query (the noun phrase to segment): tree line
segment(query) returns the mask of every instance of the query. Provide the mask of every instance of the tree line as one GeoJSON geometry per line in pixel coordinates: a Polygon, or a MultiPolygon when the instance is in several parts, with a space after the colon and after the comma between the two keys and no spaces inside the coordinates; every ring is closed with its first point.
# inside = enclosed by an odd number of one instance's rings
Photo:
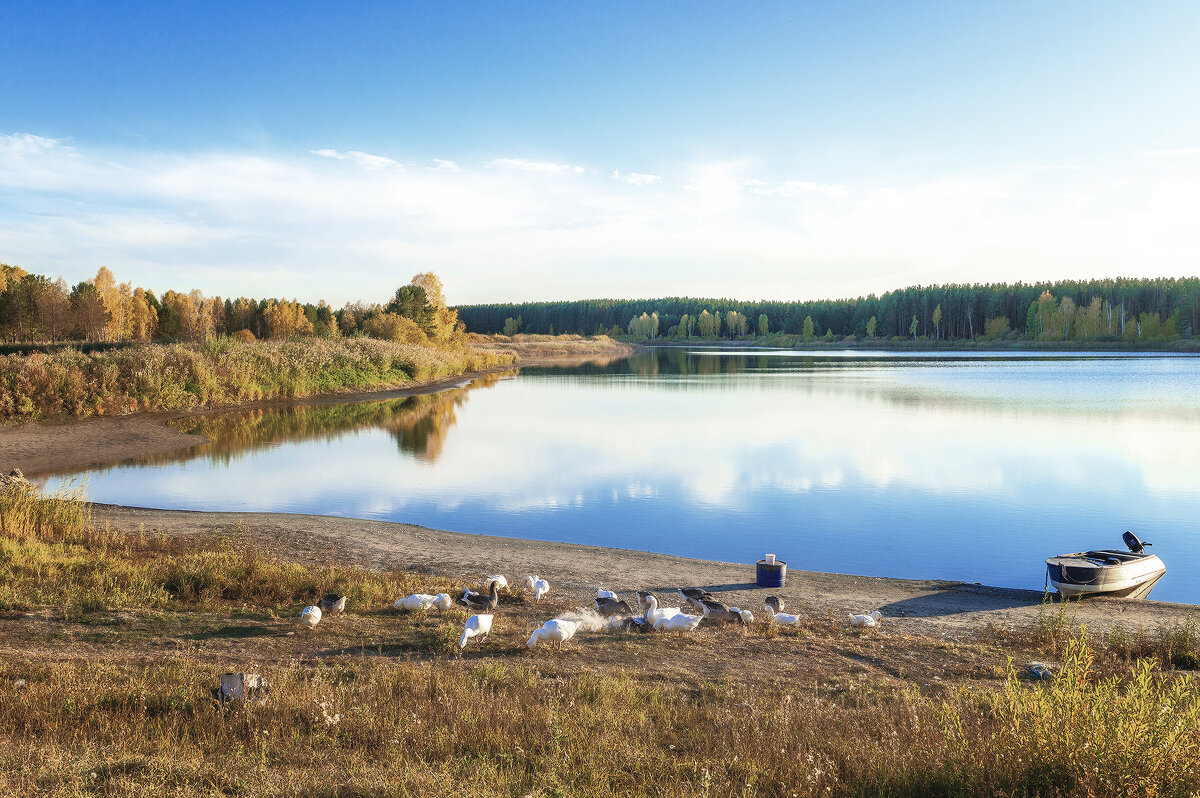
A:
{"type": "Polygon", "coordinates": [[[447,307],[439,277],[430,272],[417,274],[385,303],[349,303],[335,310],[322,300],[315,304],[280,298],[255,299],[208,296],[197,290],[182,292],[169,290],[159,296],[147,289],[117,282],[109,268],[101,267],[93,278],[70,287],[62,277],[55,280],[0,262],[0,339],[13,343],[104,342],[205,342],[222,334],[248,341],[259,339],[285,339],[297,336],[336,337],[360,334],[392,341],[425,345],[460,341],[464,329],[455,311],[447,307]]]}
{"type": "Polygon", "coordinates": [[[625,335],[640,339],[699,337],[739,339],[780,333],[810,340],[822,339],[1033,340],[1126,340],[1155,341],[1189,338],[1200,332],[1200,277],[1181,278],[1146,278],[1030,283],[956,284],[913,287],[850,299],[787,302],[678,297],[640,300],[591,300],[463,305],[456,308],[467,331],[480,333],[560,333],[625,335]]]}

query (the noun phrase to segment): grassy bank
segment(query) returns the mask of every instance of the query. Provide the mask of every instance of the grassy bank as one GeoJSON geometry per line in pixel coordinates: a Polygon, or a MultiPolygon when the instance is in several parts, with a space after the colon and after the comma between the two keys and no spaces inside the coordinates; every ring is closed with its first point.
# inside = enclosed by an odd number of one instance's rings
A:
{"type": "Polygon", "coordinates": [[[437,348],[356,337],[348,339],[238,342],[224,337],[202,345],[144,345],[85,353],[72,349],[0,357],[0,420],[64,416],[114,415],[138,411],[181,410],[265,399],[300,397],[344,391],[383,388],[444,377],[512,362],[512,354],[486,351],[469,346],[437,348]]]}
{"type": "Polygon", "coordinates": [[[613,339],[606,335],[584,336],[570,334],[552,335],[517,334],[512,336],[469,334],[468,339],[475,347],[494,353],[514,356],[523,364],[546,364],[592,362],[606,362],[633,354],[636,345],[613,339]]]}
{"type": "MultiPolygon", "coordinates": [[[[529,631],[562,607],[531,604],[517,591],[505,598],[492,639],[458,657],[453,644],[466,612],[393,614],[389,605],[400,594],[456,589],[459,584],[434,575],[303,565],[239,546],[235,536],[183,539],[95,529],[79,496],[40,497],[17,483],[0,494],[0,559],[5,657],[0,668],[0,791],[6,794],[484,796],[1144,795],[1190,795],[1200,788],[1200,697],[1189,673],[1173,669],[1163,645],[1113,647],[1117,639],[1090,640],[1052,610],[1038,627],[972,645],[878,632],[862,636],[813,618],[799,628],[714,629],[687,636],[596,633],[554,649],[523,650],[529,631]],[[207,694],[222,670],[260,670],[274,686],[265,704],[216,709],[207,694]],[[293,633],[298,609],[328,589],[349,593],[351,610],[308,633],[293,633]],[[1030,684],[1006,663],[1008,654],[1026,658],[1029,648],[1059,662],[1055,680],[1030,684]],[[922,688],[904,674],[924,663],[971,663],[967,676],[922,688]],[[746,665],[743,677],[712,678],[706,663],[732,650],[746,665]],[[880,669],[843,672],[824,663],[842,653],[880,669]],[[763,673],[751,661],[779,654],[763,673]]],[[[1195,645],[1195,629],[1189,642],[1176,633],[1167,646],[1195,645]]]]}

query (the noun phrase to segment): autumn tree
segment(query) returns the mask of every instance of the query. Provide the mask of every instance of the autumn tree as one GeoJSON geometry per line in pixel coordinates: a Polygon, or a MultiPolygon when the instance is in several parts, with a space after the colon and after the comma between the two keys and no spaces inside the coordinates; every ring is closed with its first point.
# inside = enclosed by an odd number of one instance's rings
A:
{"type": "Polygon", "coordinates": [[[156,334],[158,321],[157,314],[151,306],[146,291],[139,286],[133,293],[130,307],[131,311],[130,336],[133,340],[146,342],[152,340],[156,334]]]}
{"type": "Polygon", "coordinates": [[[985,319],[984,334],[985,338],[989,340],[995,340],[1004,336],[1008,333],[1009,329],[1008,317],[1003,316],[996,317],[985,319]]]}
{"type": "Polygon", "coordinates": [[[268,337],[276,340],[290,338],[297,335],[311,334],[313,330],[312,324],[305,315],[303,308],[297,301],[282,301],[270,300],[264,314],[268,337]]]}
{"type": "Polygon", "coordinates": [[[71,312],[75,321],[77,333],[86,341],[99,341],[104,339],[110,320],[109,314],[100,295],[94,285],[88,282],[81,282],[73,290],[70,297],[71,312]]]}
{"type": "Polygon", "coordinates": [[[38,323],[43,335],[50,341],[58,341],[67,338],[71,332],[72,322],[68,286],[62,277],[52,283],[47,280],[45,287],[34,299],[38,319],[38,323]]]}

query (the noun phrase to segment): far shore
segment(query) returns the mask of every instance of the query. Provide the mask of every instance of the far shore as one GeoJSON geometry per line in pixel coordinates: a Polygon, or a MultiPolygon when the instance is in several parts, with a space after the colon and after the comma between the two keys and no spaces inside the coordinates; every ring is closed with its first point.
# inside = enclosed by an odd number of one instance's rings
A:
{"type": "Polygon", "coordinates": [[[1098,598],[1065,603],[1048,599],[1040,592],[959,582],[856,576],[803,570],[802,552],[791,553],[785,588],[758,588],[754,583],[755,565],[717,562],[631,550],[443,531],[411,524],[302,514],[176,511],[93,504],[94,521],[127,532],[160,532],[171,536],[218,535],[280,554],[287,559],[313,565],[346,564],[386,571],[394,569],[480,582],[493,573],[505,573],[511,582],[532,574],[547,578],[554,587],[586,605],[599,587],[629,594],[636,590],[651,590],[665,595],[682,586],[705,587],[727,603],[759,612],[767,595],[780,595],[792,611],[844,621],[846,614],[880,610],[888,625],[903,633],[966,641],[991,627],[1003,630],[1023,629],[1041,620],[1057,620],[1061,612],[1071,624],[1101,633],[1119,625],[1129,630],[1166,628],[1195,618],[1197,606],[1164,602],[1098,598]]]}
{"type": "Polygon", "coordinates": [[[675,339],[665,338],[634,342],[642,347],[695,347],[739,349],[765,348],[770,349],[834,351],[847,349],[868,351],[925,352],[1110,352],[1141,354],[1200,354],[1200,339],[1186,339],[1148,344],[1122,341],[1117,342],[1033,341],[1028,340],[988,341],[944,340],[940,341],[922,340],[895,341],[882,339],[853,341],[816,339],[781,342],[773,335],[763,339],[707,339],[701,338],[675,339]]]}

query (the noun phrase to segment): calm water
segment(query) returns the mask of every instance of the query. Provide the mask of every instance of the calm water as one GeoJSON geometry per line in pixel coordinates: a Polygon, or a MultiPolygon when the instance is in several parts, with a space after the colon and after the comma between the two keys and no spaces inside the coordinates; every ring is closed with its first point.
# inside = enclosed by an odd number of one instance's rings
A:
{"type": "Polygon", "coordinates": [[[216,442],[179,455],[86,472],[89,497],[97,501],[169,508],[306,512],[400,520],[444,529],[622,547],[744,563],[772,551],[796,568],[914,578],[941,578],[1041,589],[1046,555],[1119,544],[1127,527],[1153,543],[1169,570],[1152,595],[1159,600],[1200,601],[1200,358],[1186,356],[826,353],[668,349],[639,355],[604,367],[528,369],[429,397],[230,414],[195,423],[216,442]]]}

